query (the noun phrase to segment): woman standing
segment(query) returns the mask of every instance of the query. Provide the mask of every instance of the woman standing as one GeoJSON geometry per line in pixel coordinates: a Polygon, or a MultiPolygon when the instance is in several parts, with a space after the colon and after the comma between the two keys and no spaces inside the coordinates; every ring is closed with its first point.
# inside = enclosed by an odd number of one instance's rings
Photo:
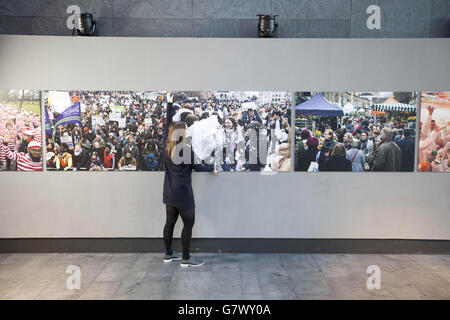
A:
{"type": "Polygon", "coordinates": [[[356,139],[353,139],[350,143],[350,149],[346,151],[346,156],[347,160],[350,160],[352,165],[352,171],[355,172],[364,172],[365,159],[364,156],[363,151],[359,149],[360,145],[360,141],[356,139]]]}
{"type": "Polygon", "coordinates": [[[223,162],[222,167],[224,171],[235,171],[236,165],[236,155],[237,147],[241,141],[245,141],[242,135],[242,131],[237,128],[237,124],[235,119],[230,116],[225,118],[224,123],[223,135],[224,139],[223,148],[223,162]]]}
{"type": "Polygon", "coordinates": [[[164,262],[169,262],[182,259],[181,264],[182,267],[192,267],[204,265],[204,262],[193,259],[190,255],[190,244],[195,217],[195,205],[191,181],[192,169],[199,171],[211,171],[216,174],[213,165],[200,165],[194,164],[192,149],[186,143],[186,124],[183,122],[172,122],[175,111],[172,103],[173,99],[169,91],[167,95],[167,112],[166,110],[167,123],[165,128],[164,137],[166,141],[165,145],[164,156],[165,174],[163,192],[163,202],[166,206],[166,223],[164,227],[163,234],[166,253],[164,258],[164,262]],[[179,215],[184,223],[181,238],[183,253],[182,258],[172,250],[172,245],[173,231],[179,215]],[[188,164],[183,161],[178,164],[180,158],[184,158],[176,147],[181,143],[185,144],[191,149],[190,160],[188,164]]]}
{"type": "Polygon", "coordinates": [[[331,153],[331,157],[325,162],[325,170],[323,171],[352,171],[352,165],[350,160],[347,160],[346,156],[346,152],[344,144],[338,142],[331,153]]]}

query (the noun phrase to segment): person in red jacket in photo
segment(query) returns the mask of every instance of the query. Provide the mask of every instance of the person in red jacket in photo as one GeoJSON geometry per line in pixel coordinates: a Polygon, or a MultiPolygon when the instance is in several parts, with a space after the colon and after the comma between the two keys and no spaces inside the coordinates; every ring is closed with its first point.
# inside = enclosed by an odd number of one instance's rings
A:
{"type": "Polygon", "coordinates": [[[113,152],[112,151],[111,146],[107,145],[106,144],[104,151],[104,162],[103,164],[106,169],[110,170],[114,170],[116,165],[115,153],[113,152]]]}

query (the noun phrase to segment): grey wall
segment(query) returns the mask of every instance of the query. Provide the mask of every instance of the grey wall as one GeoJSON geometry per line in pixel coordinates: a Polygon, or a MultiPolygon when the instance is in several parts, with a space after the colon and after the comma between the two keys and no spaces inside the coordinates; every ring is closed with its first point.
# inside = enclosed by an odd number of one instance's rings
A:
{"type": "MultiPolygon", "coordinates": [[[[197,207],[193,237],[198,238],[339,238],[398,239],[450,239],[450,221],[448,192],[449,176],[444,174],[382,173],[366,174],[322,173],[316,174],[293,172],[267,176],[256,173],[221,173],[217,176],[207,173],[194,173],[193,184],[197,207]]],[[[165,213],[162,201],[163,172],[112,173],[74,172],[70,173],[50,172],[17,174],[12,172],[1,174],[0,197],[0,238],[78,238],[161,237],[165,219],[165,213]]],[[[180,235],[182,223],[178,223],[175,232],[176,237],[180,235]]]]}
{"type": "Polygon", "coordinates": [[[280,23],[279,37],[288,38],[333,38],[366,37],[370,38],[405,37],[427,38],[432,37],[450,37],[450,1],[446,0],[72,0],[0,0],[0,34],[48,35],[70,35],[71,31],[66,28],[67,7],[72,4],[78,4],[82,11],[94,12],[98,22],[100,36],[149,37],[256,37],[256,14],[278,14],[280,23]],[[373,4],[381,6],[381,30],[369,30],[366,26],[366,21],[369,16],[366,12],[367,7],[373,4]]]}
{"type": "MultiPolygon", "coordinates": [[[[272,40],[250,39],[178,39],[51,37],[23,36],[0,36],[0,88],[142,90],[301,90],[395,91],[450,90],[450,39],[282,39],[272,40]]],[[[248,173],[219,173],[218,177],[207,173],[194,173],[193,184],[197,207],[197,216],[194,237],[211,238],[341,238],[450,239],[450,219],[449,176],[445,174],[421,173],[323,173],[289,172],[266,176],[248,173]]],[[[1,172],[0,180],[0,238],[63,237],[161,237],[164,215],[162,200],[163,172],[122,173],[118,172],[47,172],[31,173],[1,172]]]]}

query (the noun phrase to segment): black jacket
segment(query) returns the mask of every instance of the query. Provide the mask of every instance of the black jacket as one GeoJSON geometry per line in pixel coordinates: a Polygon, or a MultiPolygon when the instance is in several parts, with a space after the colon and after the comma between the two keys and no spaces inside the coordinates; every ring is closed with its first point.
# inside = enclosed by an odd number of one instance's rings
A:
{"type": "Polygon", "coordinates": [[[352,171],[352,164],[350,160],[346,159],[345,155],[344,157],[331,157],[327,160],[326,161],[325,167],[325,171],[352,171]]]}
{"type": "Polygon", "coordinates": [[[307,171],[312,161],[315,161],[318,150],[317,147],[309,147],[306,151],[299,153],[296,159],[295,167],[295,171],[307,171]]]}
{"type": "Polygon", "coordinates": [[[414,140],[413,140],[409,138],[403,138],[396,142],[401,151],[401,171],[413,171],[414,167],[414,160],[415,144],[414,140]]]}
{"type": "MultiPolygon", "coordinates": [[[[214,171],[214,165],[198,164],[194,164],[194,156],[191,150],[191,164],[174,164],[167,153],[164,150],[164,158],[165,172],[163,192],[163,203],[181,209],[190,209],[195,207],[195,203],[192,189],[191,178],[192,170],[201,171],[214,171]]],[[[166,126],[164,132],[164,140],[167,140],[168,130],[168,126],[171,124],[173,115],[175,114],[172,103],[168,103],[167,110],[167,117],[166,126]]]]}
{"type": "Polygon", "coordinates": [[[73,167],[74,167],[78,170],[80,170],[80,168],[84,168],[89,169],[90,167],[90,157],[87,151],[83,150],[82,151],[77,157],[74,153],[73,158],[73,167]]]}

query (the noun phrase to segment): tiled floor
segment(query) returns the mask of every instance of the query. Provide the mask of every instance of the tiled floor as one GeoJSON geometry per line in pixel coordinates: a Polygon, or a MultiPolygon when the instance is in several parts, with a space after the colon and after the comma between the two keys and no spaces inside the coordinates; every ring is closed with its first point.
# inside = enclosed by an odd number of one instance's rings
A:
{"type": "Polygon", "coordinates": [[[51,254],[0,254],[0,299],[450,299],[450,255],[371,255],[329,254],[229,254],[209,253],[195,255],[208,263],[203,268],[180,268],[177,262],[163,264],[161,253],[144,253],[116,254],[100,253],[67,254],[53,253],[51,254]],[[381,271],[381,289],[367,289],[367,267],[371,265],[378,265],[381,271]],[[65,272],[69,265],[79,266],[81,270],[81,289],[67,289],[67,281],[71,275],[65,272]]]}

